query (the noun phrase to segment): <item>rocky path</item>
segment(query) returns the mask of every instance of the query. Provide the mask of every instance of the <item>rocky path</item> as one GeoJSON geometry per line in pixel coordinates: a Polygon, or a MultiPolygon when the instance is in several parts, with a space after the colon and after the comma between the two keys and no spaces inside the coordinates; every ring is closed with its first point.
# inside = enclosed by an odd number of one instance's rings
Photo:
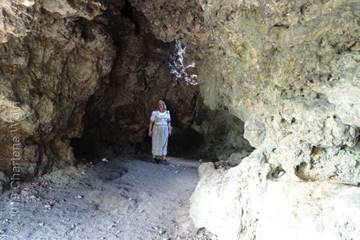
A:
{"type": "Polygon", "coordinates": [[[212,239],[207,233],[194,229],[188,214],[190,196],[196,186],[197,178],[197,168],[189,164],[185,164],[181,161],[171,161],[170,165],[157,164],[143,161],[118,159],[108,162],[103,162],[93,165],[83,165],[59,170],[35,180],[33,183],[26,184],[16,191],[8,191],[0,197],[0,239],[23,240],[53,240],[62,239],[80,240],[92,239],[152,240],[179,239],[193,240],[202,239],[212,239]]]}

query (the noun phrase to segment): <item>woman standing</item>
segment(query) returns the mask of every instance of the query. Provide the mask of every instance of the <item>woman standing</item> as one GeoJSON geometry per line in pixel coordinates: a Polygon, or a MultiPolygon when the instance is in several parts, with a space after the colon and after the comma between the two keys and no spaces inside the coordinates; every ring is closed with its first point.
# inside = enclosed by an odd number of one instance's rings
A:
{"type": "Polygon", "coordinates": [[[166,160],[168,140],[169,135],[170,135],[172,130],[171,123],[170,112],[167,110],[165,102],[163,100],[159,100],[158,103],[157,110],[152,111],[149,127],[148,134],[152,139],[152,154],[155,161],[159,164],[159,158],[162,160],[166,160]]]}

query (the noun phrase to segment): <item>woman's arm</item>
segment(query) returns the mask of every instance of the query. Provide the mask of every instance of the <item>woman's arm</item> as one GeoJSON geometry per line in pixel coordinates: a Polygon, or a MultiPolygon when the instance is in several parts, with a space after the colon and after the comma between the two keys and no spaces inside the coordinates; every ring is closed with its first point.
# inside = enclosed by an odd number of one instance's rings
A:
{"type": "Polygon", "coordinates": [[[171,123],[172,122],[168,121],[168,133],[170,136],[172,132],[172,128],[171,123]]]}
{"type": "Polygon", "coordinates": [[[154,121],[150,121],[150,123],[148,129],[148,136],[152,137],[150,136],[152,136],[152,132],[154,121]]]}
{"type": "Polygon", "coordinates": [[[168,134],[171,135],[172,131],[171,121],[170,112],[171,111],[166,112],[168,113],[167,119],[168,127],[168,134]]]}
{"type": "Polygon", "coordinates": [[[151,138],[152,135],[152,132],[155,119],[155,112],[153,111],[150,118],[150,123],[148,129],[148,134],[151,138]]]}

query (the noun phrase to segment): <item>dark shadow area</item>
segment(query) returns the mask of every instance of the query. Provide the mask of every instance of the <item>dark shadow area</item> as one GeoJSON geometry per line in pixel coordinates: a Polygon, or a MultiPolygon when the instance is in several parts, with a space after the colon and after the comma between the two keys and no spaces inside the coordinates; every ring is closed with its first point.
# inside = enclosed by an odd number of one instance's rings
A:
{"type": "Polygon", "coordinates": [[[196,159],[201,158],[201,154],[199,150],[204,143],[204,136],[201,134],[190,128],[184,130],[179,134],[175,134],[169,138],[169,154],[173,156],[176,156],[188,158],[194,158],[196,159]]]}

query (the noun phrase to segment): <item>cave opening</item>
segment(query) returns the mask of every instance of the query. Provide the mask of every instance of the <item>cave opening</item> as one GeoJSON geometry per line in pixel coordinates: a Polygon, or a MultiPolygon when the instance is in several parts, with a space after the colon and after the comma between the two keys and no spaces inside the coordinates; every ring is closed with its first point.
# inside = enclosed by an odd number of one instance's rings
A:
{"type": "MultiPolygon", "coordinates": [[[[171,113],[173,132],[169,139],[168,156],[192,159],[205,159],[209,161],[225,160],[234,151],[251,151],[251,147],[243,137],[243,122],[229,113],[226,109],[212,110],[204,104],[199,85],[195,84],[194,76],[197,77],[193,62],[180,56],[185,65],[184,70],[180,70],[174,74],[174,55],[185,47],[178,41],[165,42],[156,38],[153,33],[150,24],[144,15],[136,10],[127,0],[124,3],[110,2],[104,15],[98,17],[96,21],[104,25],[106,30],[113,40],[116,53],[109,75],[101,79],[100,85],[87,102],[84,118],[84,129],[82,135],[71,139],[71,144],[76,158],[81,161],[94,161],[105,158],[111,159],[121,155],[128,155],[147,156],[151,155],[151,138],[147,136],[147,129],[151,113],[154,109],[159,99],[163,99],[171,113]],[[191,66],[190,74],[186,73],[191,66]],[[189,61],[187,67],[185,61],[189,61]]],[[[194,52],[196,47],[188,53],[197,61],[201,61],[194,52]]]]}

